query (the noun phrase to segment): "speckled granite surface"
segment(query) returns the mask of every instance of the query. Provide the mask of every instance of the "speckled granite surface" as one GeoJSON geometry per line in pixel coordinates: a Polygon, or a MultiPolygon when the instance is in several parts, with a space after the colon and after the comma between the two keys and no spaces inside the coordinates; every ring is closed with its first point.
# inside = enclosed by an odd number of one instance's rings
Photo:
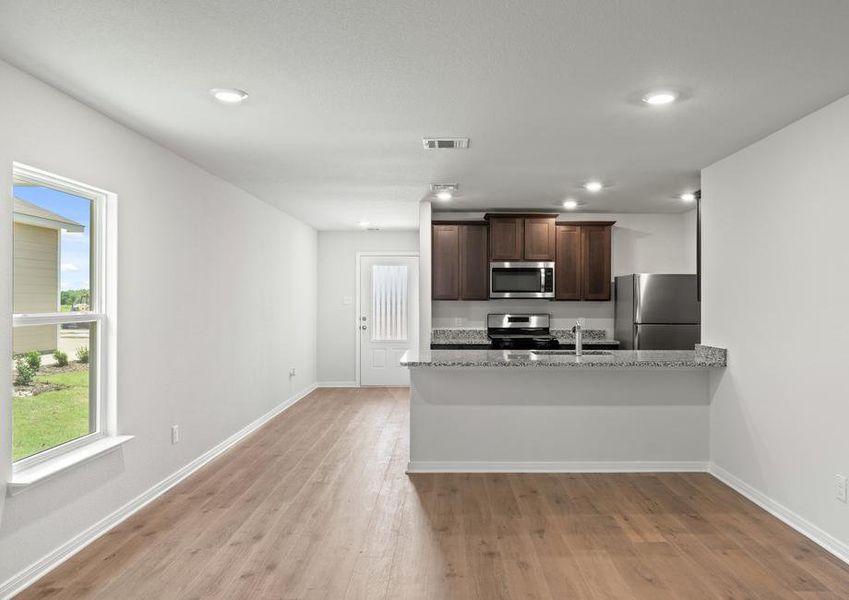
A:
{"type": "Polygon", "coordinates": [[[697,363],[711,365],[720,364],[724,367],[727,363],[727,349],[704,345],[696,344],[695,349],[695,359],[697,363]]]}
{"type": "Polygon", "coordinates": [[[436,344],[484,344],[488,345],[490,342],[485,329],[440,328],[442,329],[432,329],[431,343],[436,344]]]}
{"type": "MultiPolygon", "coordinates": [[[[610,340],[606,337],[608,333],[604,330],[594,329],[583,329],[582,334],[583,340],[586,342],[592,340],[604,340],[611,343],[614,340],[610,340]]],[[[559,339],[575,339],[571,329],[560,329],[552,328],[550,333],[559,339]]]]}
{"type": "MultiPolygon", "coordinates": [[[[490,342],[485,329],[440,328],[432,330],[431,344],[474,344],[489,345],[490,342]]],[[[606,330],[588,329],[583,331],[583,346],[589,346],[601,344],[608,345],[619,345],[618,341],[606,338],[606,330]]],[[[574,344],[574,337],[569,329],[552,329],[551,333],[563,344],[574,344]]]]}
{"type": "Polygon", "coordinates": [[[697,360],[695,351],[586,351],[582,357],[548,351],[486,350],[431,350],[420,352],[411,350],[402,357],[401,362],[402,366],[422,368],[435,367],[444,368],[448,367],[547,368],[636,368],[659,369],[700,369],[725,366],[725,361],[714,354],[713,362],[708,361],[705,355],[697,360]]]}

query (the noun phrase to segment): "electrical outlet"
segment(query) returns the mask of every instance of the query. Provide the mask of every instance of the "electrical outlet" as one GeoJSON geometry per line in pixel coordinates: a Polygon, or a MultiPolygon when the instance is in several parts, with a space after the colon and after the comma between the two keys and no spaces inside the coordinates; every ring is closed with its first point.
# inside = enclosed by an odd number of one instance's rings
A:
{"type": "Polygon", "coordinates": [[[171,428],[171,444],[175,444],[179,443],[179,426],[174,424],[171,428]]]}
{"type": "Polygon", "coordinates": [[[842,475],[837,474],[835,478],[836,490],[836,495],[837,499],[845,503],[847,502],[847,477],[842,475]]]}
{"type": "Polygon", "coordinates": [[[296,376],[297,373],[295,368],[291,368],[289,372],[289,376],[292,377],[296,376]]]}

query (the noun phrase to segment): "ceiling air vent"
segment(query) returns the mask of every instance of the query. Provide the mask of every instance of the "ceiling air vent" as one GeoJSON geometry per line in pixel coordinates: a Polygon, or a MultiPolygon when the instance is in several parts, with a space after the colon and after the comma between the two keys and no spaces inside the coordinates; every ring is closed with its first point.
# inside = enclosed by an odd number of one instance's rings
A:
{"type": "Polygon", "coordinates": [[[469,138],[422,138],[423,146],[425,150],[438,149],[467,149],[469,146],[469,138]]]}

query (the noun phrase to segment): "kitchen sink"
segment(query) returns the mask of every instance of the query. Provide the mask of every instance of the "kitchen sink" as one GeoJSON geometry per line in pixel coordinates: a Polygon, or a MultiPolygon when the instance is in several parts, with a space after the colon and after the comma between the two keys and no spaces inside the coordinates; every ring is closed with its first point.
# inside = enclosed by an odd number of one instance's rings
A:
{"type": "MultiPolygon", "coordinates": [[[[544,356],[555,355],[567,355],[576,356],[576,350],[531,350],[531,354],[544,356]]],[[[582,356],[612,356],[614,352],[601,350],[586,350],[582,352],[582,356]]]]}

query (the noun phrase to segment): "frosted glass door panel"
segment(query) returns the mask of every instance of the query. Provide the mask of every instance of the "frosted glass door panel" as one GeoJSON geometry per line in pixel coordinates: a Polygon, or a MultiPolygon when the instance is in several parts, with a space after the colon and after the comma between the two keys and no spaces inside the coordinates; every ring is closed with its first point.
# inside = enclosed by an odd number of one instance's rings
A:
{"type": "Polygon", "coordinates": [[[408,265],[372,265],[372,341],[407,341],[408,305],[408,265]]]}

